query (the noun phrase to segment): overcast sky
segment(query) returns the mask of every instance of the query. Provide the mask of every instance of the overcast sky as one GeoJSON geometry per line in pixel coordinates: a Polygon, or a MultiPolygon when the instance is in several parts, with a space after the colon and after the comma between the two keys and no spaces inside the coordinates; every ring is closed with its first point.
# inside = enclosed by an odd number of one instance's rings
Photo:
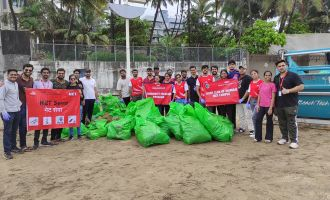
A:
{"type": "MultiPolygon", "coordinates": [[[[142,17],[146,15],[153,15],[155,14],[155,10],[153,7],[152,9],[150,5],[148,5],[144,6],[143,4],[131,3],[129,3],[129,5],[141,7],[146,7],[147,9],[143,16],[142,17]]],[[[173,6],[169,5],[168,5],[167,9],[169,13],[170,18],[171,17],[175,17],[176,14],[177,4],[173,4],[173,6]]],[[[167,8],[162,7],[162,10],[164,10],[167,8]]]]}

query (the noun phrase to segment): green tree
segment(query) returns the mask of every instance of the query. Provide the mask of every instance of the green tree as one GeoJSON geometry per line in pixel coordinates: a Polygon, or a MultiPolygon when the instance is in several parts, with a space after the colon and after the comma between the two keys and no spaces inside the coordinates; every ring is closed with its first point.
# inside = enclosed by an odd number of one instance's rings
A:
{"type": "Polygon", "coordinates": [[[286,42],[286,38],[284,33],[279,33],[275,30],[275,26],[276,26],[275,22],[269,22],[261,20],[257,20],[253,25],[252,27],[246,29],[241,39],[242,45],[252,54],[266,54],[268,51],[271,45],[279,45],[283,46],[286,42]]]}

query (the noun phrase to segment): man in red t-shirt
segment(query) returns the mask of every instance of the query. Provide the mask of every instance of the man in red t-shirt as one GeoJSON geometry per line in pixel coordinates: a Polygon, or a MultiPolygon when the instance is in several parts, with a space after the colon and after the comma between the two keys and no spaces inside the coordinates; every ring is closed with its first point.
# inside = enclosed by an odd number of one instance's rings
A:
{"type": "Polygon", "coordinates": [[[138,77],[138,71],[137,69],[133,69],[132,72],[133,78],[130,79],[129,86],[131,97],[131,101],[133,101],[134,102],[142,99],[143,89],[142,81],[143,83],[142,77],[138,77]]]}
{"type": "Polygon", "coordinates": [[[196,90],[199,97],[200,102],[204,107],[205,105],[205,98],[206,88],[210,86],[208,85],[213,82],[213,77],[212,75],[208,75],[208,69],[209,69],[208,65],[203,65],[202,68],[202,75],[198,77],[197,81],[196,82],[196,90]]]}

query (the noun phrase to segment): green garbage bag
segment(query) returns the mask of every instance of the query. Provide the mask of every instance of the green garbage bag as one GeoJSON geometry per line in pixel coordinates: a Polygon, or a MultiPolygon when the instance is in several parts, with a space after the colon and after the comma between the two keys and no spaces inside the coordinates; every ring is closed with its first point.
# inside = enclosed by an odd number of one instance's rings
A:
{"type": "Polygon", "coordinates": [[[100,102],[104,111],[108,112],[113,116],[117,116],[116,114],[124,112],[125,114],[126,106],[125,104],[121,102],[119,98],[115,96],[110,95],[112,94],[108,94],[106,95],[102,95],[102,97],[100,97],[100,102]]]}
{"type": "Polygon", "coordinates": [[[165,118],[165,123],[169,129],[170,133],[172,133],[175,137],[176,139],[181,141],[183,138],[183,134],[181,128],[181,122],[179,116],[175,115],[170,115],[166,117],[165,118]]]}
{"type": "Polygon", "coordinates": [[[140,117],[137,117],[136,120],[135,132],[137,140],[143,147],[148,147],[153,145],[162,144],[168,144],[170,139],[168,135],[162,131],[161,130],[159,126],[158,126],[154,123],[144,119],[140,117]]]}
{"type": "Polygon", "coordinates": [[[154,102],[152,98],[145,98],[147,99],[140,100],[136,102],[137,111],[136,109],[135,115],[136,117],[139,116],[145,119],[147,118],[150,112],[155,106],[154,102]]]}
{"type": "Polygon", "coordinates": [[[101,110],[100,108],[100,104],[98,103],[94,103],[93,114],[94,115],[98,114],[101,110]]]}
{"type": "Polygon", "coordinates": [[[88,127],[89,130],[87,134],[87,137],[91,139],[97,137],[95,136],[101,137],[105,137],[107,134],[107,130],[106,126],[107,120],[105,119],[100,119],[93,121],[88,127]]]}
{"type": "Polygon", "coordinates": [[[169,105],[170,107],[170,111],[169,109],[168,115],[181,115],[184,111],[184,105],[180,103],[175,102],[171,102],[169,105]]]}
{"type": "Polygon", "coordinates": [[[136,104],[136,102],[130,102],[127,107],[126,109],[126,113],[124,114],[128,115],[135,116],[135,113],[137,109],[136,104]]]}
{"type": "Polygon", "coordinates": [[[69,128],[63,128],[61,134],[61,139],[64,139],[69,137],[69,128]]]}
{"type": "Polygon", "coordinates": [[[208,132],[198,119],[192,106],[191,105],[187,105],[185,106],[184,107],[184,111],[182,115],[180,115],[181,127],[182,132],[183,130],[183,139],[184,143],[188,144],[203,143],[211,141],[212,139],[211,135],[208,132]]]}
{"type": "Polygon", "coordinates": [[[81,133],[81,135],[85,135],[88,131],[88,129],[82,122],[80,127],[81,133]]]}
{"type": "MultiPolygon", "coordinates": [[[[63,128],[61,134],[61,138],[64,139],[69,137],[69,128],[63,128]]],[[[80,125],[80,131],[82,136],[86,134],[88,132],[88,128],[82,123],[80,125]]],[[[78,133],[77,134],[77,129],[75,126],[73,129],[74,133],[74,137],[77,137],[78,133]]]]}
{"type": "Polygon", "coordinates": [[[113,121],[107,125],[107,138],[110,139],[114,139],[127,140],[131,138],[131,132],[135,125],[135,120],[133,116],[128,116],[124,118],[117,121],[113,121]]]}
{"type": "Polygon", "coordinates": [[[210,133],[213,139],[222,142],[227,142],[231,141],[234,133],[234,130],[233,125],[229,119],[222,116],[219,116],[214,114],[210,112],[199,104],[195,102],[195,112],[199,114],[197,116],[199,120],[205,127],[210,133]]]}
{"type": "Polygon", "coordinates": [[[86,135],[89,139],[94,140],[95,140],[101,137],[99,132],[96,128],[96,130],[92,130],[88,131],[86,135]]]}

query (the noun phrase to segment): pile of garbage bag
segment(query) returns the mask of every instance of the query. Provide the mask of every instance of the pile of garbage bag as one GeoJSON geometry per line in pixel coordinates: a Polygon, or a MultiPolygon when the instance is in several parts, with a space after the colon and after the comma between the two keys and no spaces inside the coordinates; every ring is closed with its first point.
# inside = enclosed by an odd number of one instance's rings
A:
{"type": "MultiPolygon", "coordinates": [[[[209,142],[213,140],[221,142],[228,142],[232,141],[234,131],[233,124],[227,118],[211,113],[199,104],[195,102],[194,107],[191,105],[185,105],[174,102],[170,102],[170,109],[168,115],[165,117],[160,114],[158,107],[156,107],[152,98],[148,98],[134,102],[130,102],[127,107],[116,97],[108,94],[100,97],[100,101],[94,105],[94,109],[92,122],[86,126],[81,123],[81,133],[85,135],[91,140],[95,140],[102,137],[106,137],[111,140],[127,140],[131,138],[134,133],[139,144],[144,147],[149,147],[154,145],[167,144],[170,142],[170,138],[172,137],[187,144],[195,144],[209,142]]],[[[68,129],[63,129],[62,134],[63,138],[68,137],[68,129]]]]}

